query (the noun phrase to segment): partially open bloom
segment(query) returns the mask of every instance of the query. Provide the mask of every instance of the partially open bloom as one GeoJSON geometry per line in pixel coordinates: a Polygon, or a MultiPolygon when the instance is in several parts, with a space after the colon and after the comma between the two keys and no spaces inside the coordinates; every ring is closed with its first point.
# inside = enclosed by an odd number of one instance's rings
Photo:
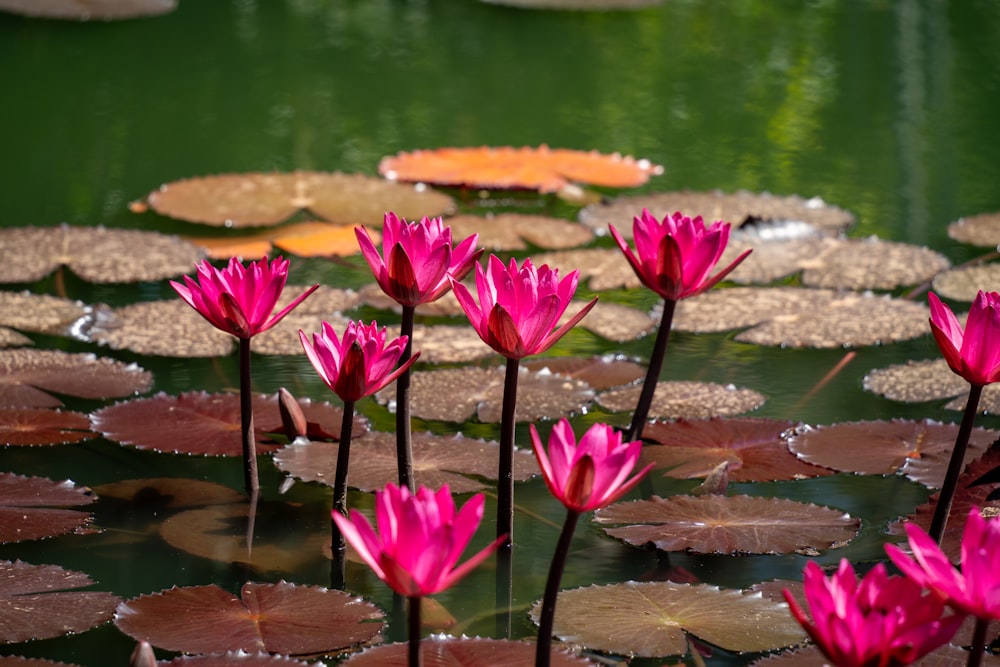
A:
{"type": "Polygon", "coordinates": [[[709,278],[709,274],[723,254],[729,239],[730,225],[719,220],[706,228],[700,215],[693,219],[678,212],[667,216],[660,222],[646,208],[633,222],[633,237],[636,248],[635,254],[613,225],[608,225],[612,235],[642,283],[664,298],[675,301],[694,296],[708,290],[730,273],[751,251],[746,251],[726,267],[709,278]]]}
{"type": "Polygon", "coordinates": [[[783,592],[793,615],[835,667],[893,667],[911,664],[951,639],[963,619],[963,615],[951,615],[942,618],[944,603],[936,596],[926,595],[920,585],[905,577],[887,575],[883,564],[878,564],[858,582],[849,561],[843,558],[837,571],[828,580],[815,562],[809,562],[804,569],[804,592],[812,617],[812,623],[787,589],[783,592]]]}
{"type": "Polygon", "coordinates": [[[980,619],[993,620],[1000,619],[1000,519],[984,519],[974,507],[970,512],[964,529],[961,550],[961,571],[957,570],[935,541],[917,525],[907,522],[906,528],[913,557],[908,556],[896,545],[887,545],[886,550],[891,559],[901,572],[918,584],[930,589],[960,613],[973,615],[980,619]]]}
{"type": "Polygon", "coordinates": [[[431,595],[450,587],[484,560],[500,544],[500,538],[458,566],[458,561],[472,538],[483,516],[484,494],[473,495],[457,513],[447,484],[436,493],[422,486],[412,495],[408,488],[389,483],[383,490],[376,493],[375,508],[377,532],[358,510],[351,510],[349,519],[334,510],[332,516],[344,537],[380,579],[401,595],[411,597],[431,595]]]}
{"type": "Polygon", "coordinates": [[[979,291],[971,307],[964,331],[953,312],[933,293],[927,294],[931,313],[930,321],[931,329],[938,346],[951,369],[971,384],[983,386],[1000,380],[1000,293],[979,291]]]}
{"type": "Polygon", "coordinates": [[[197,264],[197,281],[188,276],[183,277],[184,285],[172,280],[170,284],[180,297],[217,328],[239,338],[248,339],[271,328],[319,286],[313,286],[274,316],[270,316],[287,281],[289,261],[278,256],[269,264],[266,257],[245,267],[234,257],[225,269],[218,270],[207,259],[197,264]]]}
{"type": "Polygon", "coordinates": [[[496,255],[490,255],[487,270],[476,264],[476,283],[479,300],[478,304],[465,286],[452,279],[454,293],[469,320],[483,341],[507,359],[518,359],[546,351],[587,314],[596,302],[595,298],[558,329],[553,330],[575,294],[578,281],[578,271],[573,271],[560,281],[558,271],[545,265],[537,268],[526,258],[519,269],[514,258],[506,267],[496,255]]]}
{"type": "Polygon", "coordinates": [[[370,325],[352,321],[348,325],[343,337],[339,338],[331,325],[323,321],[321,333],[313,333],[312,344],[303,330],[299,331],[300,341],[310,361],[325,384],[345,402],[353,402],[379,391],[412,365],[419,355],[419,352],[397,369],[395,367],[406,345],[407,336],[400,336],[387,343],[387,333],[384,327],[380,329],[374,320],[370,325]]]}
{"type": "Polygon", "coordinates": [[[441,218],[424,218],[419,222],[408,222],[389,211],[384,217],[382,232],[383,256],[379,253],[365,227],[356,227],[355,231],[362,253],[372,270],[379,285],[386,294],[403,306],[413,306],[434,301],[444,294],[450,287],[448,275],[460,281],[470,270],[482,252],[475,249],[479,235],[475,234],[453,247],[450,227],[444,225],[441,218]]]}
{"type": "Polygon", "coordinates": [[[622,434],[608,425],[599,423],[590,427],[578,443],[568,420],[563,417],[551,430],[547,454],[533,424],[529,426],[536,458],[550,492],[570,510],[581,513],[605,507],[632,489],[654,464],[650,464],[629,479],[631,473],[641,454],[642,443],[638,441],[622,443],[622,434]]]}

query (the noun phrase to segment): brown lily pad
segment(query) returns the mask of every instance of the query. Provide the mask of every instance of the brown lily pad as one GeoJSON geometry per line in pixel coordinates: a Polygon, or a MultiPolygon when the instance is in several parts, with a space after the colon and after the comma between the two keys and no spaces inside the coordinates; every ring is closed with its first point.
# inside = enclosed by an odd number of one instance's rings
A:
{"type": "Polygon", "coordinates": [[[385,211],[390,210],[407,219],[419,219],[423,216],[434,216],[452,212],[454,204],[450,197],[426,188],[417,188],[359,174],[296,171],[291,173],[254,173],[219,175],[179,180],[165,184],[148,196],[149,206],[162,215],[192,222],[226,227],[273,226],[287,220],[300,211],[306,210],[329,222],[345,225],[361,225],[381,227],[385,211]]]}
{"type": "Polygon", "coordinates": [[[169,661],[157,661],[157,667],[322,667],[326,663],[311,663],[284,656],[265,653],[247,653],[243,651],[231,651],[226,653],[192,656],[182,656],[169,661]]]}
{"type": "Polygon", "coordinates": [[[49,392],[91,399],[102,399],[125,396],[147,391],[153,383],[151,374],[135,365],[83,353],[74,354],[53,350],[16,349],[0,351],[0,405],[19,407],[58,407],[63,403],[49,392]]]}
{"type": "Polygon", "coordinates": [[[29,338],[18,332],[8,328],[0,326],[0,348],[16,347],[20,347],[33,345],[33,341],[29,338]]]}
{"type": "MultiPolygon", "coordinates": [[[[255,353],[273,355],[303,355],[303,349],[297,332],[301,329],[308,334],[321,331],[323,321],[329,322],[341,334],[350,320],[340,313],[353,308],[359,303],[359,297],[354,291],[334,288],[322,285],[302,302],[275,326],[254,338],[252,348],[255,353]]],[[[283,293],[276,306],[276,310],[283,308],[307,288],[300,286],[289,286],[283,293]]]]}
{"type": "Polygon", "coordinates": [[[766,284],[801,271],[808,262],[816,258],[827,247],[837,244],[839,240],[821,235],[817,230],[814,235],[798,238],[778,238],[772,239],[743,235],[737,231],[731,234],[729,242],[717,265],[721,267],[728,265],[748,249],[752,249],[751,253],[725,278],[738,284],[766,284]]]}
{"type": "Polygon", "coordinates": [[[580,224],[561,219],[546,216],[509,213],[483,216],[463,215],[455,216],[448,219],[448,224],[451,228],[453,238],[462,239],[469,237],[474,233],[478,234],[478,246],[497,251],[526,250],[529,244],[546,249],[569,248],[585,245],[595,237],[592,230],[580,224]]]}
{"type": "Polygon", "coordinates": [[[87,512],[65,509],[63,507],[87,505],[96,499],[88,489],[76,486],[69,480],[58,482],[43,478],[22,476],[11,473],[0,473],[0,543],[7,543],[38,539],[75,532],[82,532],[93,517],[87,512]]]}
{"type": "MultiPolygon", "coordinates": [[[[749,389],[713,383],[688,381],[663,381],[657,383],[649,411],[651,417],[663,419],[703,419],[713,417],[730,416],[752,411],[762,406],[767,399],[761,394],[749,389]]],[[[614,389],[598,394],[597,403],[606,409],[617,412],[634,411],[642,388],[636,385],[614,389]]]]}
{"type": "Polygon", "coordinates": [[[152,479],[129,479],[97,486],[93,489],[100,497],[103,503],[113,499],[125,502],[134,507],[148,507],[157,512],[169,509],[179,509],[245,502],[246,495],[229,487],[207,481],[189,478],[154,478],[152,479]]]}
{"type": "MultiPolygon", "coordinates": [[[[624,342],[634,340],[653,331],[657,324],[648,313],[617,303],[598,301],[577,326],[586,329],[603,338],[617,342],[624,342]]],[[[567,310],[564,319],[579,311],[584,302],[574,302],[567,310]]]]}
{"type": "Polygon", "coordinates": [[[47,295],[34,294],[26,291],[22,292],[0,291],[0,324],[24,331],[36,332],[57,335],[68,335],[74,324],[81,318],[93,312],[93,309],[80,302],[47,295]]]}
{"type": "MultiPolygon", "coordinates": [[[[419,304],[414,311],[417,316],[442,317],[465,317],[464,312],[450,290],[437,300],[429,303],[419,304]]],[[[401,306],[394,300],[385,294],[377,283],[369,283],[358,289],[358,295],[361,303],[375,308],[397,312],[401,312],[401,306]]]]}
{"type": "Polygon", "coordinates": [[[636,288],[642,285],[622,252],[616,248],[590,248],[586,249],[562,250],[534,254],[531,260],[537,265],[547,264],[560,270],[561,275],[572,270],[579,270],[581,281],[588,280],[587,287],[593,291],[601,291],[619,288],[636,288]]]}
{"type": "Polygon", "coordinates": [[[947,232],[950,238],[960,242],[983,247],[997,247],[1000,243],[1000,212],[990,212],[961,218],[948,225],[947,232]]]}
{"type": "MultiPolygon", "coordinates": [[[[452,637],[441,635],[434,635],[421,639],[420,650],[423,667],[521,667],[534,663],[536,646],[534,642],[474,637],[452,637]]],[[[344,661],[343,665],[351,667],[408,667],[408,643],[397,643],[367,648],[344,661]]],[[[551,664],[555,667],[578,667],[595,664],[591,661],[555,647],[551,655],[551,664]]]]}
{"type": "MultiPolygon", "coordinates": [[[[905,363],[871,371],[864,379],[864,389],[892,400],[911,403],[942,400],[956,397],[945,405],[946,409],[964,412],[969,389],[969,383],[953,372],[943,358],[918,361],[909,361],[905,363]]],[[[993,384],[984,386],[977,412],[995,414],[1000,413],[1000,385],[993,384]]]]}
{"type": "Polygon", "coordinates": [[[19,561],[0,561],[0,641],[9,643],[57,637],[72,633],[83,632],[110,620],[120,598],[108,592],[72,590],[93,585],[93,581],[84,573],[64,569],[55,565],[34,565],[19,561]]]}
{"type": "Polygon", "coordinates": [[[957,268],[938,274],[933,281],[933,289],[938,296],[959,301],[972,302],[980,290],[989,291],[996,291],[1000,285],[1000,263],[988,263],[957,268]]]}
{"type": "Polygon", "coordinates": [[[765,498],[746,496],[724,496],[711,494],[700,496],[678,496],[617,503],[595,513],[595,523],[621,526],[603,529],[607,534],[639,547],[649,543],[665,551],[686,551],[708,554],[781,554],[798,553],[816,556],[820,551],[845,546],[856,534],[861,522],[840,510],[778,498],[765,498]]]}
{"type": "Polygon", "coordinates": [[[60,226],[40,228],[34,227],[10,228],[0,230],[0,283],[33,282],[41,279],[60,266],[66,266],[84,280],[95,283],[114,283],[154,281],[187,273],[204,254],[198,247],[178,238],[153,232],[99,227],[77,227],[64,224],[60,226]]]}
{"type": "Polygon", "coordinates": [[[420,352],[420,363],[467,363],[496,356],[496,352],[486,345],[471,326],[467,325],[440,325],[436,326],[414,325],[413,336],[413,350],[420,352]]]}
{"type": "Polygon", "coordinates": [[[733,482],[768,481],[803,479],[833,474],[832,470],[802,461],[791,452],[784,436],[796,423],[790,421],[762,418],[738,418],[732,419],[689,420],[683,419],[673,422],[658,422],[645,425],[642,435],[644,439],[659,444],[644,446],[642,454],[642,464],[654,462],[656,470],[662,470],[665,476],[682,479],[707,477],[722,462],[728,463],[728,478],[733,482]]]}
{"type": "Polygon", "coordinates": [[[38,18],[78,20],[115,20],[157,16],[171,12],[176,8],[177,0],[0,0],[0,10],[12,13],[38,18]]]}
{"type": "MultiPolygon", "coordinates": [[[[873,475],[884,475],[900,472],[914,481],[936,489],[942,484],[958,431],[958,425],[941,423],[930,420],[912,421],[906,420],[852,422],[820,427],[799,428],[788,440],[791,451],[807,462],[841,471],[873,475]]],[[[1000,433],[976,427],[970,438],[967,460],[975,459],[983,453],[1000,433]]]]}
{"type": "Polygon", "coordinates": [[[924,282],[950,267],[950,261],[942,254],[927,248],[904,243],[887,241],[872,237],[865,239],[838,239],[804,264],[803,283],[812,287],[856,290],[871,289],[888,290],[924,282]]]}
{"type": "MultiPolygon", "coordinates": [[[[496,480],[499,461],[499,447],[496,442],[468,438],[460,435],[440,436],[428,433],[412,434],[413,473],[416,484],[436,489],[447,483],[453,493],[467,493],[482,490],[486,485],[474,478],[496,480]]],[[[370,432],[357,439],[352,439],[350,465],[347,482],[350,487],[367,492],[383,489],[388,482],[397,482],[398,472],[395,433],[370,432]]],[[[333,486],[339,448],[336,444],[313,442],[295,442],[276,452],[274,460],[277,467],[298,479],[333,486]]],[[[515,450],[513,480],[522,481],[538,474],[538,466],[530,450],[515,450]]]]}
{"type": "Polygon", "coordinates": [[[0,409],[0,445],[11,445],[24,446],[65,444],[82,441],[97,436],[90,429],[90,421],[86,414],[66,411],[43,409],[21,408],[23,409],[0,409]]]}
{"type": "Polygon", "coordinates": [[[201,315],[180,298],[167,300],[138,303],[102,312],[86,327],[82,330],[89,339],[115,350],[127,349],[139,354],[183,358],[224,356],[235,350],[236,338],[209,325],[201,315]]]}
{"type": "Polygon", "coordinates": [[[546,369],[550,372],[584,381],[596,391],[628,384],[643,378],[646,372],[646,367],[631,361],[606,356],[586,358],[574,357],[528,358],[520,363],[530,370],[539,371],[546,369]]]}
{"type": "MultiPolygon", "coordinates": [[[[791,614],[786,604],[765,599],[760,593],[749,593],[702,584],[693,585],[668,582],[631,582],[566,590],[560,592],[555,617],[554,634],[565,641],[582,645],[593,650],[640,657],[652,657],[684,654],[688,649],[687,633],[730,651],[765,651],[801,643],[806,635],[791,614]]],[[[535,603],[530,615],[537,622],[541,603],[535,603]]]]}
{"type": "Polygon", "coordinates": [[[288,583],[266,584],[249,582],[243,585],[238,597],[214,585],[174,588],[155,594],[142,596],[121,603],[115,614],[115,625],[129,636],[167,650],[195,653],[215,653],[240,650],[255,653],[261,651],[293,656],[330,653],[376,641],[383,626],[382,613],[373,605],[340,591],[288,583]]]}

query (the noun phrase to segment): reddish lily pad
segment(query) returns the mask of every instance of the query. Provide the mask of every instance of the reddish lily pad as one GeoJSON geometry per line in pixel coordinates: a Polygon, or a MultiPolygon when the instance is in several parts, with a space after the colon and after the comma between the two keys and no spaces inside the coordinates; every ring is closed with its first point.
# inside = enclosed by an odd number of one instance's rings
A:
{"type": "Polygon", "coordinates": [[[61,568],[55,565],[34,565],[18,561],[0,561],[0,642],[19,642],[57,637],[72,633],[83,632],[110,620],[120,598],[108,592],[71,590],[89,586],[94,583],[86,574],[61,568]]]}
{"type": "Polygon", "coordinates": [[[65,444],[82,441],[97,436],[90,429],[90,422],[88,416],[81,413],[35,408],[0,409],[0,445],[17,445],[21,446],[65,444]]]}
{"type": "MultiPolygon", "coordinates": [[[[687,381],[666,381],[657,383],[649,412],[650,416],[665,419],[675,418],[698,419],[734,415],[754,410],[763,405],[766,399],[762,394],[749,389],[712,383],[687,381]]],[[[634,410],[641,390],[641,386],[630,386],[599,393],[597,399],[598,404],[609,410],[621,412],[634,410]]]]}
{"type": "MultiPolygon", "coordinates": [[[[92,427],[110,440],[142,449],[183,454],[218,456],[242,456],[239,394],[210,394],[206,392],[187,392],[174,397],[161,392],[153,397],[120,403],[99,410],[91,414],[92,427]]],[[[257,452],[261,454],[277,450],[282,444],[269,439],[268,434],[283,432],[278,405],[278,395],[254,395],[253,404],[257,452]]],[[[313,423],[312,432],[317,436],[339,438],[343,410],[330,404],[298,400],[308,421],[313,423]]],[[[354,433],[360,436],[366,429],[366,421],[360,416],[355,418],[354,433]]]]}
{"type": "Polygon", "coordinates": [[[264,653],[248,653],[244,651],[234,651],[220,654],[192,656],[184,656],[168,661],[157,661],[157,667],[313,667],[322,667],[326,663],[310,663],[285,656],[275,655],[264,653]]]}
{"type": "Polygon", "coordinates": [[[644,446],[642,454],[643,463],[654,462],[665,476],[682,479],[707,477],[719,463],[728,462],[728,479],[733,482],[773,481],[811,478],[833,474],[832,470],[802,461],[791,452],[784,436],[796,423],[789,421],[761,418],[740,418],[734,419],[684,420],[646,424],[643,430],[642,437],[661,446],[644,446]]]}
{"type": "Polygon", "coordinates": [[[23,407],[57,407],[62,405],[61,401],[47,392],[51,392],[91,399],[101,399],[126,396],[147,391],[152,384],[152,375],[134,364],[127,364],[85,353],[71,354],[56,350],[17,349],[13,350],[0,350],[0,405],[23,407]]]}
{"type": "Polygon", "coordinates": [[[80,667],[77,665],[72,665],[68,663],[58,662],[48,660],[22,657],[18,656],[0,656],[0,667],[80,667]]]}
{"type": "MultiPolygon", "coordinates": [[[[423,433],[412,436],[414,478],[417,484],[436,489],[447,483],[454,493],[467,493],[483,489],[486,485],[466,475],[487,479],[496,479],[499,457],[499,446],[494,442],[467,438],[460,435],[444,436],[423,433]]],[[[351,464],[348,475],[348,486],[368,492],[384,488],[387,483],[399,479],[395,433],[370,432],[351,442],[351,464]]],[[[299,479],[334,486],[338,445],[314,442],[296,442],[275,453],[274,460],[278,468],[299,479]]],[[[529,450],[516,450],[514,458],[513,477],[514,481],[523,481],[538,473],[538,466],[529,450]]]]}
{"type": "Polygon", "coordinates": [[[358,224],[381,227],[385,211],[390,210],[407,219],[439,215],[453,211],[454,204],[450,197],[428,189],[402,185],[359,174],[296,171],[291,173],[255,173],[220,175],[186,179],[165,184],[148,196],[149,206],[162,215],[197,223],[230,227],[263,226],[276,225],[290,218],[299,211],[306,210],[330,222],[346,225],[358,224]]]}
{"type": "Polygon", "coordinates": [[[245,583],[238,597],[214,585],[170,589],[157,594],[145,595],[121,603],[115,614],[115,625],[129,636],[167,650],[195,653],[218,653],[228,651],[267,652],[293,656],[329,653],[377,641],[383,625],[381,612],[373,605],[340,591],[311,586],[296,585],[282,581],[276,584],[245,583]]]}
{"type": "Polygon", "coordinates": [[[947,234],[953,239],[960,242],[978,246],[996,248],[1000,243],[1000,212],[990,212],[961,218],[948,225],[947,234]]]}
{"type": "Polygon", "coordinates": [[[0,0],[0,11],[4,11],[39,18],[77,20],[116,20],[156,16],[172,12],[177,7],[177,0],[0,0]]]}
{"type": "Polygon", "coordinates": [[[22,476],[11,473],[0,473],[0,543],[7,543],[44,538],[83,530],[93,517],[87,512],[65,509],[63,507],[87,505],[96,499],[88,489],[76,486],[69,480],[58,482],[43,478],[22,476]]]}
{"type": "MultiPolygon", "coordinates": [[[[667,582],[631,582],[560,591],[555,617],[554,634],[565,641],[580,644],[590,649],[630,656],[651,657],[684,654],[688,648],[687,633],[730,651],[765,651],[801,643],[806,635],[790,613],[787,604],[767,600],[759,593],[750,593],[701,584],[696,585],[667,582]]],[[[537,622],[541,604],[536,602],[530,615],[537,622]]]]}
{"type": "MultiPolygon", "coordinates": [[[[792,452],[807,462],[841,471],[872,475],[901,473],[914,481],[936,489],[942,484],[958,431],[958,425],[941,423],[930,420],[893,420],[852,422],[820,427],[799,429],[789,439],[789,446],[792,452]]],[[[967,460],[978,458],[1000,434],[994,431],[975,427],[970,438],[967,460]]]]}
{"type": "Polygon", "coordinates": [[[0,324],[20,330],[58,335],[68,335],[74,324],[81,318],[92,313],[93,309],[80,302],[48,295],[35,294],[28,292],[16,292],[0,291],[0,324]]]}
{"type": "MultiPolygon", "coordinates": [[[[455,637],[434,635],[421,639],[420,650],[423,667],[521,667],[534,663],[536,646],[533,642],[483,638],[455,637]]],[[[351,667],[408,667],[407,643],[397,643],[368,648],[344,661],[343,665],[351,667]]],[[[551,655],[551,664],[555,667],[579,667],[595,664],[590,661],[555,647],[551,655]]]]}
{"type": "Polygon", "coordinates": [[[618,525],[623,527],[604,529],[607,534],[639,547],[649,543],[665,551],[686,551],[709,554],[778,554],[799,553],[816,556],[820,551],[843,546],[856,535],[861,521],[839,510],[784,499],[741,496],[704,495],[694,496],[653,497],[647,500],[617,503],[595,513],[595,522],[606,525],[618,525]]]}
{"type": "Polygon", "coordinates": [[[451,227],[453,239],[465,239],[474,233],[478,234],[478,246],[496,251],[524,250],[528,248],[528,244],[546,249],[569,248],[585,245],[593,239],[594,235],[591,229],[576,223],[561,219],[544,216],[509,213],[484,216],[462,215],[449,218],[447,224],[451,227]]]}
{"type": "Polygon", "coordinates": [[[244,502],[246,498],[245,494],[226,486],[202,480],[187,478],[155,478],[153,479],[129,479],[98,486],[93,489],[105,503],[112,499],[125,502],[134,508],[143,506],[152,508],[158,512],[167,509],[177,509],[244,502]]]}
{"type": "Polygon", "coordinates": [[[605,356],[587,358],[573,357],[527,358],[521,362],[527,368],[536,372],[546,369],[550,372],[584,381],[596,391],[628,384],[643,378],[646,371],[645,367],[632,361],[605,356]]]}

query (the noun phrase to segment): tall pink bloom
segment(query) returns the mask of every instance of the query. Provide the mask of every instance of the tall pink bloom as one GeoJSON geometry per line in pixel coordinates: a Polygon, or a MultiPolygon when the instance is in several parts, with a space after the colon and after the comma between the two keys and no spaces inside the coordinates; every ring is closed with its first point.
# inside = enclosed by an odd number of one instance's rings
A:
{"type": "Polygon", "coordinates": [[[319,286],[314,285],[273,317],[272,312],[286,283],[289,263],[279,256],[269,264],[266,257],[245,267],[234,257],[225,269],[218,270],[207,259],[196,265],[198,281],[184,275],[184,285],[174,281],[170,282],[171,286],[185,301],[214,326],[241,339],[248,339],[274,326],[319,286]]]}
{"type": "Polygon", "coordinates": [[[724,252],[729,239],[730,225],[719,220],[706,228],[700,215],[693,219],[678,212],[667,216],[660,222],[645,208],[633,221],[633,237],[636,248],[635,254],[614,226],[609,226],[612,235],[642,283],[665,299],[676,301],[697,295],[711,288],[735,268],[751,251],[746,251],[726,267],[709,278],[710,273],[724,252]]]}
{"type": "Polygon", "coordinates": [[[953,312],[933,293],[927,294],[931,312],[930,326],[939,348],[951,369],[971,384],[983,386],[1000,380],[1000,293],[979,291],[972,305],[964,331],[953,312]]]}
{"type": "Polygon", "coordinates": [[[300,341],[310,361],[325,384],[345,402],[355,402],[361,398],[375,393],[387,385],[416,361],[419,352],[399,368],[395,368],[408,339],[404,335],[387,343],[386,328],[379,329],[377,323],[373,321],[370,325],[352,321],[348,325],[343,337],[339,338],[331,325],[323,321],[321,333],[314,333],[311,344],[304,331],[299,331],[300,341]]]}
{"type": "Polygon", "coordinates": [[[629,479],[631,473],[641,454],[642,443],[638,441],[622,443],[622,434],[606,424],[596,423],[588,429],[578,443],[568,420],[563,417],[553,428],[549,438],[547,454],[533,424],[529,426],[535,454],[547,485],[551,493],[573,512],[582,513],[607,506],[631,490],[654,465],[649,465],[629,479]]]}
{"type": "Polygon", "coordinates": [[[526,258],[519,269],[513,258],[506,267],[496,255],[490,255],[487,270],[476,264],[477,303],[465,286],[452,279],[454,293],[465,313],[482,340],[507,359],[518,359],[546,351],[587,314],[596,302],[596,297],[561,327],[554,329],[575,294],[578,281],[578,271],[573,271],[560,281],[557,271],[545,265],[537,268],[526,258]]]}
{"type": "Polygon", "coordinates": [[[435,301],[450,288],[449,274],[459,281],[468,273],[482,252],[476,250],[478,235],[474,234],[453,248],[451,227],[444,225],[441,218],[424,218],[419,222],[408,222],[387,211],[382,230],[383,254],[379,252],[365,228],[356,226],[355,231],[362,252],[383,292],[402,305],[412,306],[435,301]]]}
{"type": "Polygon", "coordinates": [[[456,512],[449,488],[445,484],[436,494],[422,485],[414,495],[406,488],[389,483],[384,490],[377,492],[375,504],[377,532],[362,514],[353,509],[349,520],[335,511],[331,514],[346,539],[375,574],[399,594],[409,597],[432,595],[450,587],[488,557],[499,544],[499,538],[459,566],[458,561],[472,538],[483,516],[484,496],[478,493],[456,512]]]}
{"type": "Polygon", "coordinates": [[[835,667],[893,667],[911,664],[952,638],[963,618],[962,614],[943,617],[944,603],[937,597],[924,594],[923,588],[908,578],[897,576],[889,577],[880,562],[858,582],[850,562],[843,558],[837,571],[828,580],[815,562],[809,562],[804,569],[804,592],[812,617],[811,622],[787,589],[783,592],[794,616],[835,667]]]}

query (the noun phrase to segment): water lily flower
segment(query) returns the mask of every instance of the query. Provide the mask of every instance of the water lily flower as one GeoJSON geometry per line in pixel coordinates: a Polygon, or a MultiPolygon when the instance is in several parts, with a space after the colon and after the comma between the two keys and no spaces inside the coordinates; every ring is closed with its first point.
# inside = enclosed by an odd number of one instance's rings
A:
{"type": "Polygon", "coordinates": [[[927,294],[931,312],[930,323],[932,332],[939,348],[952,371],[964,378],[971,384],[983,386],[1000,380],[1000,293],[979,291],[971,307],[964,331],[953,312],[933,293],[927,294]]]}
{"type": "Polygon", "coordinates": [[[372,270],[379,285],[386,294],[403,306],[415,306],[437,300],[450,288],[449,275],[460,281],[470,270],[483,251],[476,249],[478,235],[474,234],[453,247],[451,228],[444,225],[441,218],[423,218],[418,222],[408,222],[392,212],[386,212],[382,232],[383,255],[379,252],[365,227],[356,227],[355,231],[362,253],[372,270]]]}
{"type": "Polygon", "coordinates": [[[273,311],[287,280],[289,261],[279,256],[269,264],[266,257],[245,267],[236,258],[232,258],[225,269],[216,269],[207,259],[197,264],[197,281],[188,276],[183,277],[184,285],[172,280],[170,284],[180,297],[217,328],[241,339],[248,339],[274,326],[319,286],[315,284],[278,313],[272,316],[273,311]]]}
{"type": "Polygon", "coordinates": [[[827,658],[837,667],[891,667],[911,664],[951,639],[963,619],[962,615],[942,616],[944,604],[940,598],[926,594],[920,585],[905,577],[887,575],[884,565],[879,563],[858,582],[850,562],[843,558],[838,569],[828,580],[815,562],[809,562],[804,569],[804,592],[812,617],[811,622],[787,588],[783,593],[792,613],[827,658]]]}
{"type": "Polygon", "coordinates": [[[376,493],[375,508],[377,532],[360,512],[351,509],[350,519],[333,511],[332,517],[347,540],[376,575],[398,593],[411,598],[435,594],[452,586],[489,556],[501,542],[496,540],[460,565],[458,562],[478,527],[484,513],[484,497],[481,493],[473,496],[457,511],[447,484],[435,493],[422,485],[414,495],[406,488],[390,483],[383,490],[376,493]]]}

